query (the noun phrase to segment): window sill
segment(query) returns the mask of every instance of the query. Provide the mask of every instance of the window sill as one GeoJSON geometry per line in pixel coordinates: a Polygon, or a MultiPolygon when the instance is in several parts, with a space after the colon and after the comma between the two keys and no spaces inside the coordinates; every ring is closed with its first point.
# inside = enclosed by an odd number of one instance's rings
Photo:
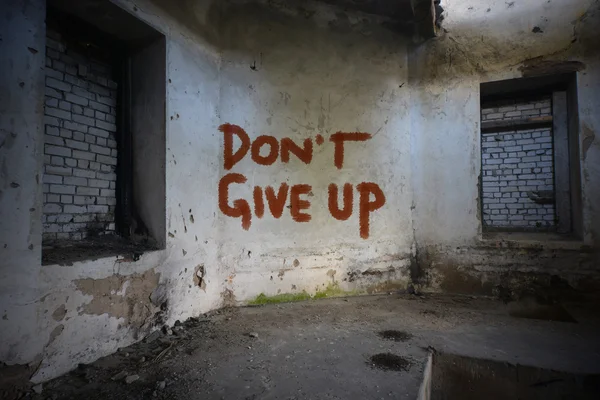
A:
{"type": "Polygon", "coordinates": [[[561,234],[550,232],[484,232],[480,238],[480,242],[487,245],[494,244],[498,245],[502,243],[510,247],[517,248],[545,247],[549,248],[564,249],[579,250],[584,244],[582,240],[571,235],[565,234],[561,234]]]}
{"type": "Polygon", "coordinates": [[[54,241],[50,244],[44,244],[42,254],[42,265],[72,265],[76,262],[91,261],[118,256],[133,262],[137,261],[143,253],[159,250],[156,246],[151,243],[135,243],[117,236],[108,235],[76,241],[70,240],[66,240],[54,241]]]}

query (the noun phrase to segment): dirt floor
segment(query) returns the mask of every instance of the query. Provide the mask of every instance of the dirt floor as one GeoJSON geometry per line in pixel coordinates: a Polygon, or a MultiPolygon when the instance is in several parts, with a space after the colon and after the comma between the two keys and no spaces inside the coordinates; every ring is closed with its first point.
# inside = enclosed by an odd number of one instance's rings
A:
{"type": "Polygon", "coordinates": [[[430,349],[440,352],[576,373],[600,373],[600,317],[586,308],[565,306],[554,312],[546,306],[539,310],[531,303],[506,305],[494,300],[449,296],[393,295],[328,299],[222,310],[178,324],[165,333],[155,333],[143,341],[89,365],[83,365],[69,374],[31,389],[25,394],[32,399],[396,399],[416,399],[430,349]]]}

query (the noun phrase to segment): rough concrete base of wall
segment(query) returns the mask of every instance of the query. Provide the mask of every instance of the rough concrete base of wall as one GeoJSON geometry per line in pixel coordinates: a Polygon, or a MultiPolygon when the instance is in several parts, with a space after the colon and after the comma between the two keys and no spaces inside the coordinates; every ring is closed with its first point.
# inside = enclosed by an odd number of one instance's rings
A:
{"type": "Polygon", "coordinates": [[[485,243],[475,246],[448,247],[444,246],[431,246],[420,249],[413,281],[418,289],[427,292],[439,292],[494,297],[506,302],[530,297],[551,304],[557,301],[586,300],[597,299],[600,287],[600,275],[596,268],[600,260],[599,254],[594,249],[570,244],[558,245],[550,242],[524,245],[519,243],[498,241],[485,243]]]}

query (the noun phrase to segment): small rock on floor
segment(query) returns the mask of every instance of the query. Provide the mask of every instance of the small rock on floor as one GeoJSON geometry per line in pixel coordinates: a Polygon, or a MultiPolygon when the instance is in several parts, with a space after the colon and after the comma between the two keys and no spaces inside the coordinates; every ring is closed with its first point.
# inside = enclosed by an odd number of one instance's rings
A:
{"type": "Polygon", "coordinates": [[[258,336],[258,333],[254,332],[250,332],[252,333],[249,333],[249,336],[253,338],[258,338],[259,334],[258,336]]]}
{"type": "Polygon", "coordinates": [[[41,394],[43,390],[43,388],[42,384],[38,384],[38,385],[33,386],[32,390],[37,394],[41,394]]]}
{"type": "Polygon", "coordinates": [[[126,384],[130,384],[138,380],[139,378],[139,376],[137,375],[130,375],[125,378],[125,382],[126,384]]]}
{"type": "Polygon", "coordinates": [[[121,371],[112,377],[111,380],[116,381],[124,379],[127,375],[126,371],[121,371]]]}
{"type": "Polygon", "coordinates": [[[159,381],[157,384],[157,389],[161,390],[165,389],[166,385],[166,381],[159,381]]]}

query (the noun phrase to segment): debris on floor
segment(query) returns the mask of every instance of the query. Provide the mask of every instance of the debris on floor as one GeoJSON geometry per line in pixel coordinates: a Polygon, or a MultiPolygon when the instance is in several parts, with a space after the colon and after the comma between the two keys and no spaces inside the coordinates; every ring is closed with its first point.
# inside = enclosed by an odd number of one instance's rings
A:
{"type": "Polygon", "coordinates": [[[567,371],[572,370],[600,373],[600,342],[596,339],[600,329],[600,317],[587,309],[565,306],[579,324],[511,317],[511,307],[495,300],[445,295],[417,296],[405,294],[330,299],[243,308],[227,308],[154,331],[143,340],[88,365],[81,365],[70,373],[41,385],[22,387],[17,396],[0,398],[20,398],[26,395],[33,400],[60,399],[110,400],[175,399],[318,399],[385,398],[416,399],[431,348],[447,353],[567,371]]]}

